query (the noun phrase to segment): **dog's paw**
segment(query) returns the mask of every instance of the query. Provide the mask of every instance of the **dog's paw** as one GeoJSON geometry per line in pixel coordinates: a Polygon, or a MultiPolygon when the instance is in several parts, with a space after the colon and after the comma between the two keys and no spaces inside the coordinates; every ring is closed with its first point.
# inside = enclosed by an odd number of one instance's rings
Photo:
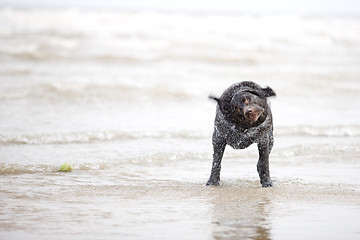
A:
{"type": "Polygon", "coordinates": [[[206,186],[210,186],[208,185],[214,186],[218,186],[219,184],[219,180],[209,179],[206,184],[206,186]]]}
{"type": "Polygon", "coordinates": [[[273,187],[273,184],[271,180],[265,182],[263,182],[262,185],[263,188],[272,187],[273,187]]]}

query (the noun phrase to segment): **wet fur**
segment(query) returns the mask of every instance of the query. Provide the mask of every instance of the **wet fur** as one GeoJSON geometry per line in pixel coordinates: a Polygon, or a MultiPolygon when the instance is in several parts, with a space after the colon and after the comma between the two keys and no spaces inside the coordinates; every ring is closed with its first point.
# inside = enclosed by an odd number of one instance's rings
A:
{"type": "Polygon", "coordinates": [[[259,159],[257,165],[257,169],[262,187],[272,187],[273,185],[270,177],[269,164],[269,155],[273,146],[273,127],[271,110],[267,98],[276,95],[274,91],[269,87],[263,88],[253,82],[241,82],[231,86],[224,92],[220,98],[208,96],[217,102],[217,107],[212,140],[214,153],[211,174],[209,179],[206,185],[219,185],[220,179],[221,161],[227,144],[236,149],[242,149],[246,148],[252,144],[257,142],[259,154],[259,159]]]}

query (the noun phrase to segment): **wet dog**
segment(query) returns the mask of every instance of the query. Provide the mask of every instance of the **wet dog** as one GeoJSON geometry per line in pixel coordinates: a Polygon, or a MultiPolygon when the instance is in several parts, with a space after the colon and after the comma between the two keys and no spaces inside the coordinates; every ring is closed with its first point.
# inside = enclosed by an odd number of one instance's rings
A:
{"type": "Polygon", "coordinates": [[[257,165],[257,169],[262,187],[271,187],[273,186],[269,170],[269,155],[273,146],[273,130],[272,115],[269,103],[267,98],[276,95],[274,91],[269,87],[264,88],[253,82],[246,81],[235,84],[231,86],[224,92],[220,98],[210,96],[208,97],[218,102],[212,139],[213,147],[213,160],[211,174],[209,179],[206,185],[219,185],[220,177],[221,163],[226,145],[230,145],[233,149],[242,149],[246,148],[252,144],[257,142],[259,154],[259,159],[257,165]]]}

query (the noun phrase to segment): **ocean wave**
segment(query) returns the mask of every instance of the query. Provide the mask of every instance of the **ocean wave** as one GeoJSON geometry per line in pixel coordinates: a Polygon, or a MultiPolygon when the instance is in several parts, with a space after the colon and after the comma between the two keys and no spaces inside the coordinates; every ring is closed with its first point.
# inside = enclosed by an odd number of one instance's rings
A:
{"type": "MultiPolygon", "coordinates": [[[[44,46],[37,44],[27,45],[24,42],[24,45],[20,46],[3,45],[0,49],[0,55],[17,59],[36,61],[58,60],[70,62],[93,62],[106,64],[107,63],[138,64],[152,64],[156,62],[167,62],[171,61],[176,62],[190,62],[221,65],[252,66],[264,61],[263,56],[257,56],[254,54],[239,54],[236,56],[230,51],[213,51],[218,47],[215,45],[210,47],[199,53],[195,53],[196,44],[190,44],[185,48],[188,48],[178,52],[168,49],[163,49],[159,51],[153,49],[141,51],[134,49],[134,52],[120,51],[113,51],[105,49],[100,49],[104,46],[99,46],[99,52],[83,51],[77,51],[73,48],[63,49],[56,45],[54,46],[44,46]]],[[[148,49],[152,49],[150,45],[148,49]]],[[[178,48],[176,45],[174,48],[178,48]]]]}
{"type": "Polygon", "coordinates": [[[28,165],[16,164],[0,163],[0,175],[5,175],[9,174],[13,175],[24,174],[32,174],[37,173],[52,172],[59,171],[60,166],[57,168],[53,166],[47,165],[37,164],[39,165],[28,165]]]}
{"type": "Polygon", "coordinates": [[[195,97],[195,93],[188,89],[177,87],[171,87],[170,85],[162,84],[155,84],[151,86],[138,86],[126,84],[118,84],[84,83],[42,83],[31,86],[18,88],[15,87],[6,89],[6,91],[0,92],[0,100],[9,100],[29,98],[48,99],[63,99],[72,100],[76,99],[85,100],[93,99],[116,100],[125,100],[134,102],[146,99],[151,99],[155,100],[157,99],[190,100],[195,97]]]}
{"type": "MultiPolygon", "coordinates": [[[[210,149],[205,150],[187,151],[181,151],[177,152],[167,150],[163,151],[161,150],[151,153],[137,153],[133,155],[126,155],[126,157],[119,155],[115,155],[110,159],[105,157],[103,161],[89,161],[89,159],[85,162],[73,159],[73,172],[105,171],[109,170],[114,171],[118,171],[119,175],[124,176],[130,173],[125,169],[133,168],[139,166],[143,168],[149,167],[160,166],[167,164],[185,163],[198,164],[211,163],[212,153],[210,149]]],[[[272,164],[284,166],[284,164],[291,166],[296,165],[302,165],[312,163],[316,164],[326,162],[327,164],[337,162],[343,163],[355,161],[359,155],[360,151],[360,147],[356,144],[298,144],[288,147],[275,148],[271,154],[272,164]]],[[[0,163],[0,175],[40,174],[38,173],[53,174],[64,174],[60,172],[60,166],[63,160],[57,160],[59,164],[53,163],[28,164],[18,163],[0,163]]],[[[257,151],[230,151],[228,150],[225,157],[227,162],[234,161],[247,165],[248,164],[252,165],[256,163],[257,155],[257,151]]],[[[137,178],[136,174],[131,174],[130,178],[137,178]]]]}
{"type": "MultiPolygon", "coordinates": [[[[200,139],[211,138],[211,132],[191,130],[167,131],[130,131],[114,130],[112,131],[91,131],[62,133],[25,134],[5,135],[0,135],[0,144],[4,145],[15,144],[32,144],[36,145],[47,144],[66,144],[89,143],[109,141],[116,141],[148,138],[149,139],[161,139],[165,138],[176,139],[200,139]]],[[[360,126],[355,125],[351,126],[332,126],[326,127],[310,126],[288,127],[279,127],[275,129],[275,136],[295,136],[324,137],[360,137],[360,126]]]]}
{"type": "Polygon", "coordinates": [[[223,15],[219,14],[197,15],[186,13],[146,12],[102,11],[104,12],[59,9],[55,10],[36,10],[0,9],[0,21],[4,24],[0,25],[0,56],[42,61],[49,60],[117,62],[122,63],[152,63],[156,61],[183,60],[209,63],[214,64],[253,65],[269,55],[273,58],[282,54],[288,54],[298,50],[297,54],[312,52],[318,52],[319,47],[333,48],[334,42],[344,47],[355,46],[359,40],[358,27],[359,19],[355,18],[346,19],[338,18],[330,19],[310,18],[293,15],[276,15],[254,16],[241,14],[237,15],[223,15]],[[306,47],[298,48],[299,44],[306,47]]]}
{"type": "Polygon", "coordinates": [[[274,159],[273,163],[283,165],[283,164],[300,165],[305,165],[313,163],[318,164],[325,164],[339,163],[342,164],[356,162],[360,155],[360,148],[358,144],[349,142],[327,143],[321,142],[323,143],[312,143],[298,144],[290,146],[284,147],[275,147],[271,154],[271,158],[274,159]]]}
{"type": "Polygon", "coordinates": [[[110,141],[115,141],[137,139],[141,139],[148,138],[152,139],[169,138],[192,139],[209,137],[210,135],[196,131],[152,131],[154,132],[146,131],[141,131],[137,132],[131,131],[88,131],[86,132],[58,133],[50,134],[29,134],[7,135],[0,135],[0,144],[4,145],[15,144],[31,144],[35,145],[48,144],[63,144],[84,143],[88,143],[110,141]]]}
{"type": "MultiPolygon", "coordinates": [[[[73,164],[73,172],[82,171],[86,172],[89,171],[94,171],[113,170],[122,171],[132,166],[140,165],[145,166],[162,165],[171,162],[178,162],[200,160],[211,160],[211,152],[160,152],[155,153],[151,154],[143,154],[132,156],[128,156],[125,158],[119,157],[115,157],[110,161],[78,162],[73,164]]],[[[25,174],[48,173],[55,173],[60,172],[60,164],[57,165],[52,163],[46,164],[24,164],[4,163],[0,163],[0,175],[5,175],[9,174],[14,175],[25,174]]],[[[126,170],[120,174],[123,175],[129,174],[126,170]]]]}
{"type": "Polygon", "coordinates": [[[275,129],[275,134],[281,136],[293,136],[328,137],[360,137],[360,125],[336,125],[334,126],[286,126],[288,127],[283,126],[275,129]]]}
{"type": "MultiPolygon", "coordinates": [[[[61,172],[60,169],[60,164],[59,166],[51,164],[45,165],[47,164],[18,164],[0,163],[0,175],[5,175],[9,174],[14,175],[25,174],[48,173],[52,173],[61,172]]],[[[74,167],[73,171],[83,171],[104,170],[111,169],[122,163],[110,162],[94,162],[92,163],[83,163],[77,164],[72,167],[74,167]]]]}
{"type": "MultiPolygon", "coordinates": [[[[60,172],[60,166],[39,164],[16,164],[0,163],[0,175],[16,175],[25,174],[48,173],[53,173],[60,172]]],[[[83,163],[75,165],[73,171],[82,171],[103,170],[110,169],[116,167],[116,163],[107,163],[105,162],[101,163],[96,162],[92,163],[83,163]]]]}

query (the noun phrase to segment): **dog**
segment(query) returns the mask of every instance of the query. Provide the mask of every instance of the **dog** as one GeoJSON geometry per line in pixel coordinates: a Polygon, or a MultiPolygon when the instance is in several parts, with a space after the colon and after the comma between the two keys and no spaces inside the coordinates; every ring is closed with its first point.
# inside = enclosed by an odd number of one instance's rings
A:
{"type": "Polygon", "coordinates": [[[205,185],[219,185],[220,179],[221,162],[225,149],[226,145],[230,145],[233,149],[244,149],[248,147],[253,143],[257,143],[259,153],[259,157],[257,165],[257,169],[262,187],[272,187],[273,185],[270,175],[269,166],[269,155],[272,149],[274,143],[273,134],[273,124],[272,115],[269,102],[268,97],[276,96],[275,92],[269,87],[263,88],[259,85],[253,82],[245,81],[231,85],[219,98],[210,95],[209,98],[215,100],[217,103],[216,115],[214,125],[214,131],[212,136],[213,152],[213,160],[210,178],[205,185]]]}

